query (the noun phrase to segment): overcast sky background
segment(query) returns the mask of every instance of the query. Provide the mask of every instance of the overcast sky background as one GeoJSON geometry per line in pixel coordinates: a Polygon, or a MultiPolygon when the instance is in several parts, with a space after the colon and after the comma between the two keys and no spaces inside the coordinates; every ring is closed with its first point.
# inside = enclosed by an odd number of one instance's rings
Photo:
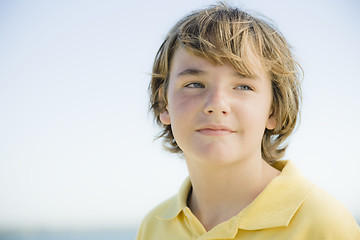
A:
{"type": "MultiPolygon", "coordinates": [[[[0,4],[0,230],[15,229],[123,228],[137,226],[145,214],[158,203],[175,194],[187,174],[184,161],[162,150],[160,141],[152,142],[157,130],[148,111],[147,87],[154,57],[168,30],[182,17],[190,11],[216,2],[187,0],[177,1],[154,0],[122,1],[69,1],[18,1],[2,0],[0,4]]],[[[336,197],[359,219],[360,215],[360,139],[360,80],[359,76],[360,32],[360,3],[355,0],[308,0],[298,1],[276,0],[229,1],[242,8],[257,11],[273,19],[293,47],[294,52],[304,69],[302,122],[299,129],[292,137],[286,158],[292,159],[308,178],[336,197]]]]}

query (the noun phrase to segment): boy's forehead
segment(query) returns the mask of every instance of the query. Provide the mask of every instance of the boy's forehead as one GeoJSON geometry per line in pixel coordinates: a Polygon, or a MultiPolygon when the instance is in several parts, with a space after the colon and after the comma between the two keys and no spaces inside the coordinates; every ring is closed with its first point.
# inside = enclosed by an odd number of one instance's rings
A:
{"type": "Polygon", "coordinates": [[[229,58],[223,57],[219,63],[214,62],[216,61],[211,61],[209,54],[204,53],[203,56],[196,55],[191,52],[191,50],[188,50],[182,47],[177,47],[171,61],[170,71],[170,75],[174,74],[174,70],[179,72],[181,67],[183,71],[186,68],[196,69],[200,69],[206,66],[213,65],[213,66],[224,65],[224,64],[229,65],[233,68],[233,70],[247,77],[255,77],[260,74],[260,75],[267,74],[263,66],[260,56],[253,51],[250,47],[246,47],[246,49],[242,57],[242,62],[247,62],[244,64],[239,64],[236,66],[229,58]],[[252,74],[242,74],[246,72],[250,72],[252,74]]]}
{"type": "Polygon", "coordinates": [[[178,67],[181,66],[201,67],[210,63],[211,64],[215,65],[216,64],[212,63],[203,56],[198,56],[181,47],[178,47],[175,51],[174,57],[172,58],[171,65],[174,66],[178,67]]]}

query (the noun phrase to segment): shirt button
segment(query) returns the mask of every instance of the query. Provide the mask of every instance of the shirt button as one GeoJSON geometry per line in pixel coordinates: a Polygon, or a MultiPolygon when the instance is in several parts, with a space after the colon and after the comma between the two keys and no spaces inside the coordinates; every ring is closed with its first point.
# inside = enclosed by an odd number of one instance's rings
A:
{"type": "Polygon", "coordinates": [[[188,218],[190,218],[189,209],[185,209],[184,212],[185,216],[188,218]]]}

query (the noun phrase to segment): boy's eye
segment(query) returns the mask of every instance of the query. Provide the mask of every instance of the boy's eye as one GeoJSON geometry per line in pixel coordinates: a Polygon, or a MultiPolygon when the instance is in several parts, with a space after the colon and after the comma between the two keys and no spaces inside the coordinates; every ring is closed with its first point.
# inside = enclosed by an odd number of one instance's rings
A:
{"type": "Polygon", "coordinates": [[[200,83],[196,82],[192,83],[189,83],[185,85],[185,87],[190,88],[204,88],[204,85],[200,83]]]}
{"type": "Polygon", "coordinates": [[[245,85],[241,85],[234,88],[236,89],[249,91],[250,90],[251,92],[252,88],[249,86],[245,85]]]}

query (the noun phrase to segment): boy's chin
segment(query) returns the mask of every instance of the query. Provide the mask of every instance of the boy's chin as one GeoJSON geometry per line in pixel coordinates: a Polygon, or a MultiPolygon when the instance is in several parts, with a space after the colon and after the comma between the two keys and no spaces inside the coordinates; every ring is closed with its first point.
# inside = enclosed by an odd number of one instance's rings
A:
{"type": "Polygon", "coordinates": [[[241,154],[234,154],[234,151],[230,150],[227,148],[211,148],[207,149],[204,149],[200,151],[199,150],[195,153],[190,156],[184,155],[186,160],[189,161],[194,161],[205,165],[212,166],[219,166],[217,167],[224,166],[239,163],[244,160],[244,156],[241,156],[241,154]]]}

